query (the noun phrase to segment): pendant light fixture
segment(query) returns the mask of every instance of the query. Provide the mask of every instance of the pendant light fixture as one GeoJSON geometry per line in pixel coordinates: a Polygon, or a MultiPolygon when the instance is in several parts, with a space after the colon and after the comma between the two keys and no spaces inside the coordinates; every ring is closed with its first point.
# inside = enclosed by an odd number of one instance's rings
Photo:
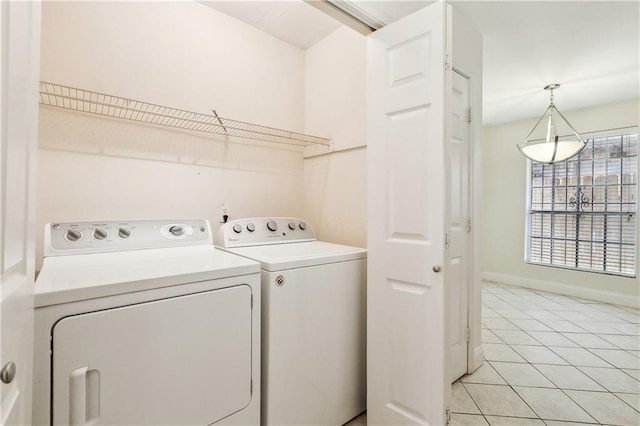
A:
{"type": "Polygon", "coordinates": [[[569,159],[579,154],[587,144],[555,106],[553,100],[553,91],[559,88],[561,84],[550,84],[543,88],[550,91],[550,104],[526,138],[522,145],[516,145],[523,155],[532,161],[551,164],[569,159]],[[540,125],[546,117],[546,127],[540,125]]]}

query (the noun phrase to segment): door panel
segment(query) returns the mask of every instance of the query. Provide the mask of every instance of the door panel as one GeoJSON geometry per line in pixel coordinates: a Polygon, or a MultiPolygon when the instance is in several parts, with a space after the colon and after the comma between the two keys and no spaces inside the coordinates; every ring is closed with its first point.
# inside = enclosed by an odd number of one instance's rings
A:
{"type": "Polygon", "coordinates": [[[246,407],[251,399],[251,316],[251,289],[247,285],[228,288],[67,317],[57,322],[53,330],[53,424],[140,425],[210,424],[246,407]]]}
{"type": "Polygon", "coordinates": [[[470,270],[469,253],[470,187],[469,162],[470,144],[470,128],[468,119],[470,86],[468,78],[456,72],[452,72],[451,118],[451,137],[449,141],[449,172],[448,195],[449,199],[448,222],[450,242],[447,252],[447,265],[446,280],[449,293],[449,318],[451,373],[451,381],[455,381],[467,372],[467,359],[468,295],[470,270]]]}
{"type": "Polygon", "coordinates": [[[445,5],[440,2],[425,8],[370,35],[368,39],[368,269],[368,374],[368,421],[372,424],[443,424],[448,383],[446,352],[444,274],[433,270],[444,267],[444,156],[446,72],[445,67],[445,5]]]}
{"type": "Polygon", "coordinates": [[[15,375],[9,383],[0,383],[0,424],[31,424],[31,406],[33,335],[33,295],[35,244],[34,229],[35,209],[33,185],[34,181],[35,153],[37,143],[40,16],[40,2],[0,2],[0,93],[0,173],[2,177],[0,187],[0,368],[13,362],[15,366],[15,375]]]}

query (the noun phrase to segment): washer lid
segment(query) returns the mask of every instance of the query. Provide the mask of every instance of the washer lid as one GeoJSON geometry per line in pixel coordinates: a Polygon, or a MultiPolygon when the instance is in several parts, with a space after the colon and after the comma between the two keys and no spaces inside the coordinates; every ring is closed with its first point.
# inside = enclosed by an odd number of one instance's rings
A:
{"type": "Polygon", "coordinates": [[[275,271],[313,266],[359,259],[365,259],[367,256],[367,250],[360,248],[317,241],[306,242],[231,248],[222,249],[229,252],[255,260],[261,263],[263,269],[271,272],[275,271]]]}
{"type": "Polygon", "coordinates": [[[179,247],[52,257],[44,258],[42,270],[36,280],[34,292],[36,307],[40,307],[83,300],[196,282],[257,273],[260,269],[258,263],[217,250],[211,245],[179,247]]]}

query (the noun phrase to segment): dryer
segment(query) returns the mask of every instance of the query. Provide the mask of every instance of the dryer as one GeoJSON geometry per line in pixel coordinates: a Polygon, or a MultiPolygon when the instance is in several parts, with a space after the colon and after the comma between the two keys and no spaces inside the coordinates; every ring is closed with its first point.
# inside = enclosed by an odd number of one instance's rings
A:
{"type": "Polygon", "coordinates": [[[214,249],[210,224],[204,219],[113,221],[58,223],[46,225],[44,262],[35,285],[34,422],[41,425],[157,425],[260,424],[260,286],[259,265],[255,262],[214,249]]]}
{"type": "Polygon", "coordinates": [[[232,220],[218,230],[216,244],[224,250],[261,263],[262,301],[262,425],[342,425],[366,409],[366,249],[317,241],[312,228],[305,221],[295,218],[281,217],[277,218],[252,218],[232,220]]]}

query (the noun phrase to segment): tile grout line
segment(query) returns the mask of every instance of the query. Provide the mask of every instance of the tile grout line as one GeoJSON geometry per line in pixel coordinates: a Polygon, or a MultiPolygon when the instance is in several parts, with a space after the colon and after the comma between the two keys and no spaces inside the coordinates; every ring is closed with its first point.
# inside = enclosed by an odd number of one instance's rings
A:
{"type": "MultiPolygon", "coordinates": [[[[564,332],[558,331],[549,326],[539,319],[525,313],[533,320],[541,323],[553,331],[550,331],[565,338],[574,343],[576,347],[560,346],[556,346],[559,348],[570,348],[583,350],[611,367],[593,366],[593,368],[607,368],[620,371],[626,376],[636,380],[632,375],[616,365],[594,353],[589,349],[598,349],[616,351],[621,351],[632,356],[638,356],[633,353],[599,336],[598,334],[602,334],[616,336],[629,336],[634,337],[636,336],[615,327],[608,326],[616,331],[616,333],[595,333],[581,327],[573,321],[561,316],[562,320],[574,326],[584,330],[581,334],[589,335],[600,339],[615,347],[615,349],[609,348],[589,348],[582,344],[575,341],[563,333],[571,334],[576,332],[564,332]]],[[[604,393],[612,394],[615,398],[631,408],[636,412],[639,412],[628,403],[577,366],[572,363],[567,359],[552,349],[553,346],[549,346],[541,342],[529,333],[539,330],[527,330],[510,320],[519,318],[508,318],[496,310],[510,310],[506,308],[494,308],[489,305],[485,304],[485,306],[497,314],[499,318],[516,328],[517,331],[524,332],[526,336],[538,343],[565,362],[567,362],[567,366],[572,367],[581,373],[604,389],[604,391],[599,391],[579,389],[575,389],[575,391],[585,392],[604,393]]],[[[566,393],[565,390],[573,390],[560,388],[557,384],[541,371],[536,368],[535,365],[525,358],[516,350],[511,346],[516,344],[511,344],[506,342],[496,331],[501,329],[495,329],[485,325],[485,328],[497,337],[501,344],[507,347],[523,358],[525,362],[502,361],[496,360],[491,361],[486,359],[485,360],[502,380],[504,380],[507,384],[534,413],[539,416],[517,392],[509,382],[505,378],[490,362],[510,362],[516,364],[524,364],[529,365],[551,383],[556,387],[552,388],[537,387],[542,389],[558,389],[588,416],[599,424],[601,424],[577,402],[566,393]]],[[[542,296],[553,303],[560,305],[566,308],[561,311],[573,312],[583,315],[585,314],[572,306],[567,306],[548,297],[542,296]]],[[[609,315],[618,319],[620,323],[634,325],[638,324],[630,321],[628,321],[624,318],[617,317],[610,312],[599,309],[594,306],[593,308],[604,314],[609,315]]],[[[506,293],[499,292],[492,295],[498,298],[501,302],[512,306],[513,310],[519,310],[509,302],[511,298],[505,299],[499,296],[506,293]]],[[[540,310],[557,316],[554,312],[538,305],[536,310],[540,310]]],[[[583,305],[593,305],[579,301],[575,301],[583,305]]],[[[538,363],[542,365],[558,365],[556,364],[538,363]]],[[[519,294],[512,292],[508,296],[514,295],[518,296],[519,294]]],[[[546,421],[540,417],[538,418],[546,424],[546,421]]],[[[524,344],[523,346],[539,346],[537,345],[528,345],[524,344]]],[[[486,341],[481,344],[491,344],[486,341]]],[[[633,311],[629,313],[639,315],[633,311]]],[[[537,386],[521,386],[524,387],[535,387],[537,386]]],[[[608,306],[611,304],[605,304],[602,306],[608,306]]],[[[587,365],[582,367],[590,368],[587,365]]],[[[637,395],[635,392],[630,394],[637,395]]],[[[595,305],[601,305],[597,302],[595,305]]],[[[623,394],[628,392],[619,392],[623,394]]],[[[469,394],[474,402],[473,397],[469,394]]],[[[481,319],[491,318],[485,317],[481,319]]],[[[533,303],[531,301],[526,302],[533,303]]]]}
{"type": "Polygon", "coordinates": [[[472,396],[466,388],[463,382],[460,382],[463,388],[478,410],[485,421],[486,423],[490,425],[489,421],[476,402],[472,396]]]}

